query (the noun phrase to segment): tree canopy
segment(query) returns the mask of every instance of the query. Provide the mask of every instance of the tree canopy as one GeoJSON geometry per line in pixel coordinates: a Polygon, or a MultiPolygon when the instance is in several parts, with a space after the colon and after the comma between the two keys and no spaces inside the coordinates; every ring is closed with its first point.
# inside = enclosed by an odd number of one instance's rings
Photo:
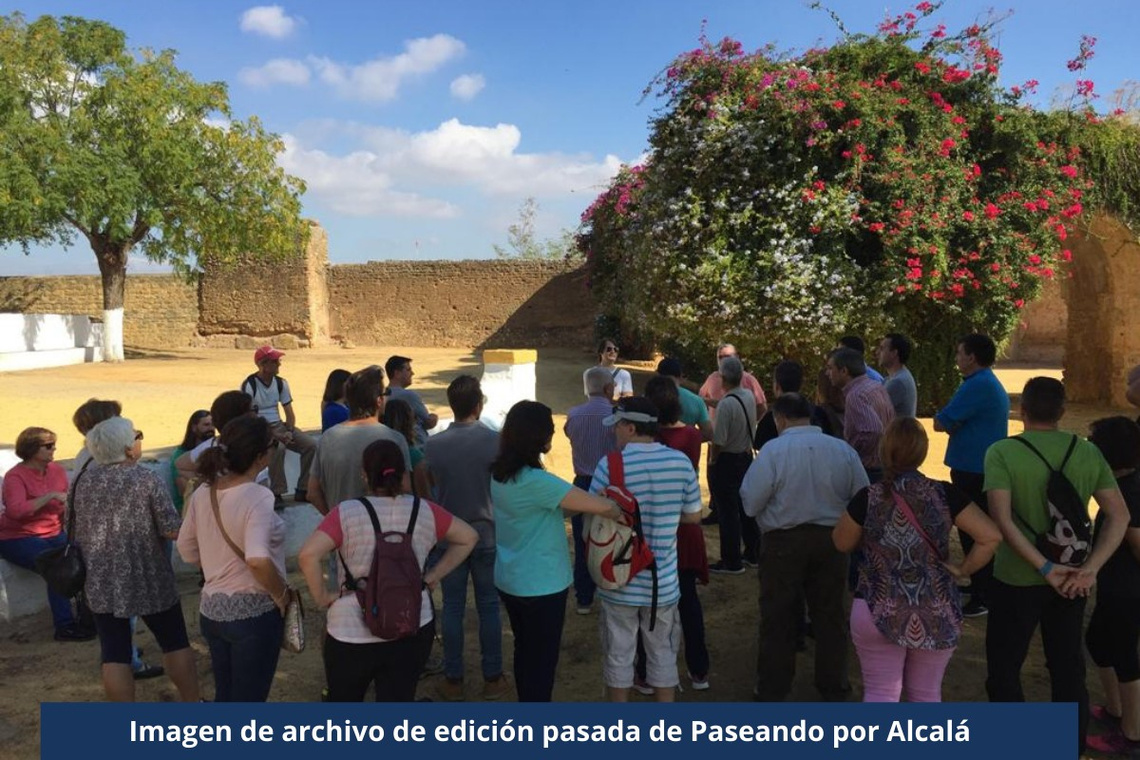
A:
{"type": "MultiPolygon", "coordinates": [[[[27,253],[32,245],[55,243],[70,246],[80,234],[95,253],[102,277],[105,313],[122,309],[127,257],[136,248],[152,261],[169,263],[182,274],[193,274],[204,261],[233,262],[243,255],[284,256],[295,250],[308,232],[300,217],[303,182],[285,173],[275,162],[284,144],[255,118],[233,120],[224,83],[201,83],[175,65],[174,51],[128,50],[124,33],[101,21],[72,17],[42,17],[28,24],[20,13],[0,18],[0,243],[20,243],[27,253]]],[[[118,337],[105,335],[105,353],[110,360],[121,359],[121,310],[118,337]]]]}
{"type": "MultiPolygon", "coordinates": [[[[785,55],[770,47],[748,54],[736,40],[708,41],[677,58],[655,83],[666,105],[652,123],[648,162],[623,170],[584,214],[579,243],[591,265],[591,285],[607,314],[621,321],[623,337],[703,358],[719,340],[730,340],[762,370],[785,356],[815,366],[841,335],[854,332],[874,339],[890,331],[906,332],[917,342],[912,361],[926,407],[944,402],[958,381],[952,359],[957,337],[976,330],[1002,340],[1017,326],[1021,310],[1071,257],[1066,242],[1096,191],[1076,138],[1101,125],[1089,106],[1091,82],[1085,83],[1081,107],[1062,115],[1039,113],[1022,102],[1032,83],[1005,89],[996,83],[1002,58],[984,24],[950,35],[942,25],[922,26],[938,6],[925,2],[882,23],[877,34],[845,36],[833,46],[785,55]]],[[[1070,70],[1078,71],[1092,54],[1084,39],[1070,70]]]]}

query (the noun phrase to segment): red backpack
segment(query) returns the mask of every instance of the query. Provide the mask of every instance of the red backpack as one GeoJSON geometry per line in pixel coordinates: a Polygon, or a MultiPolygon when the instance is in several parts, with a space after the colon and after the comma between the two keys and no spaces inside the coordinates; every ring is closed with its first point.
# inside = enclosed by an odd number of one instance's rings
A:
{"type": "Polygon", "coordinates": [[[636,497],[625,488],[623,459],[620,451],[611,451],[608,456],[609,484],[599,495],[615,502],[623,511],[623,520],[615,521],[596,516],[591,519],[587,545],[587,563],[591,576],[599,588],[613,590],[622,588],[638,573],[647,568],[651,573],[653,586],[651,612],[651,621],[655,622],[658,592],[658,579],[656,562],[644,533],[638,501],[636,497]]]}
{"type": "Polygon", "coordinates": [[[375,546],[369,574],[364,578],[354,578],[340,554],[346,577],[345,588],[354,593],[362,609],[365,624],[373,635],[389,641],[405,638],[416,634],[420,627],[420,614],[422,605],[423,569],[413,550],[413,536],[420,506],[419,496],[415,494],[409,523],[405,532],[383,531],[373,507],[367,499],[359,498],[371,520],[375,537],[375,546]]]}

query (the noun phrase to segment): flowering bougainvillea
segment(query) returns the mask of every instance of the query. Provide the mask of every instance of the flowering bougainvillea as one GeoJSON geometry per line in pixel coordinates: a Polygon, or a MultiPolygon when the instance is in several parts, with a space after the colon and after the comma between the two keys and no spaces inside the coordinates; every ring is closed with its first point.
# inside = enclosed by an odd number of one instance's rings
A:
{"type": "MultiPolygon", "coordinates": [[[[1020,102],[1036,81],[1005,90],[996,84],[1002,57],[982,25],[952,35],[929,19],[939,6],[924,2],[904,14],[886,19],[874,36],[849,36],[834,46],[782,57],[771,47],[747,54],[736,40],[708,41],[675,59],[654,85],[666,104],[652,125],[650,158],[644,165],[623,171],[584,214],[579,243],[591,266],[591,285],[605,311],[642,335],[699,350],[727,337],[735,342],[760,372],[784,356],[814,365],[844,332],[862,333],[873,339],[891,329],[910,334],[918,346],[912,362],[927,406],[943,402],[958,381],[951,360],[957,336],[977,329],[1002,340],[1017,324],[1019,311],[1070,256],[1068,248],[1091,187],[1079,153],[1050,119],[1020,102]]],[[[1095,39],[1086,37],[1069,69],[1080,72],[1092,54],[1095,39]]],[[[1076,85],[1086,107],[1093,85],[1076,85]]]]}

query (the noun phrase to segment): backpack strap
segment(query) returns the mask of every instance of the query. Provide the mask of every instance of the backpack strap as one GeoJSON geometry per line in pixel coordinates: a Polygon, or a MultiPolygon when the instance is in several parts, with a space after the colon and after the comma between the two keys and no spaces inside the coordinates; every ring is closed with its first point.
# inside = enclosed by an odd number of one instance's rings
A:
{"type": "Polygon", "coordinates": [[[1075,448],[1078,441],[1078,436],[1074,434],[1067,450],[1064,458],[1058,470],[1059,472],[1063,472],[1075,448]]]}
{"type": "MultiPolygon", "coordinates": [[[[1019,442],[1029,448],[1045,465],[1051,473],[1059,471],[1054,469],[1042,453],[1035,446],[1022,436],[1013,436],[1011,439],[1019,442]]],[[[1062,470],[1069,457],[1076,442],[1076,437],[1074,434],[1073,440],[1064,461],[1061,466],[1062,470]]]]}
{"type": "Polygon", "coordinates": [[[252,397],[256,396],[256,373],[255,373],[248,376],[242,383],[240,388],[243,393],[246,393],[252,397]],[[247,386],[249,386],[249,390],[245,391],[247,386]]]}
{"type": "Polygon", "coordinates": [[[413,535],[421,503],[420,497],[417,493],[413,495],[413,505],[409,523],[406,533],[409,537],[413,535]]]}
{"type": "Polygon", "coordinates": [[[609,485],[620,487],[624,487],[624,462],[620,451],[613,450],[608,453],[607,457],[609,473],[608,472],[609,485]]]}
{"type": "MultiPolygon", "coordinates": [[[[382,530],[379,520],[370,502],[364,497],[359,497],[357,500],[363,505],[369,517],[373,527],[374,535],[380,534],[382,530]]],[[[359,580],[354,577],[348,567],[342,551],[337,551],[339,557],[346,576],[344,587],[350,591],[357,591],[356,586],[359,580]]]]}
{"type": "MultiPolygon", "coordinates": [[[[625,484],[624,477],[624,461],[620,451],[614,450],[608,453],[607,457],[609,472],[609,485],[624,488],[625,484]]],[[[656,618],[659,582],[657,565],[655,557],[653,562],[649,567],[652,580],[651,615],[650,631],[654,630],[656,618]]],[[[635,509],[632,528],[637,535],[648,545],[643,528],[639,502],[635,502],[635,509]]]]}
{"type": "Polygon", "coordinates": [[[735,399],[740,405],[745,417],[746,423],[749,431],[753,431],[749,434],[750,446],[754,448],[754,437],[756,428],[752,423],[748,413],[747,408],[743,401],[739,396],[729,393],[727,396],[735,399]]]}

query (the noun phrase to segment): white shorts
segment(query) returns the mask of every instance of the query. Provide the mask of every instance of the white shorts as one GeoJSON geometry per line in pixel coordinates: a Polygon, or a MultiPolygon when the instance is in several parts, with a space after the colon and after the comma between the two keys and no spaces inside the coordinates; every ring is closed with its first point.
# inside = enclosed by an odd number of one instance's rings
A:
{"type": "Polygon", "coordinates": [[[648,684],[655,687],[670,687],[679,685],[677,662],[681,633],[677,604],[657,607],[655,627],[650,631],[650,608],[613,604],[601,599],[599,626],[603,655],[603,676],[605,684],[612,688],[629,688],[633,686],[637,639],[639,630],[646,653],[646,679],[648,684]]]}

